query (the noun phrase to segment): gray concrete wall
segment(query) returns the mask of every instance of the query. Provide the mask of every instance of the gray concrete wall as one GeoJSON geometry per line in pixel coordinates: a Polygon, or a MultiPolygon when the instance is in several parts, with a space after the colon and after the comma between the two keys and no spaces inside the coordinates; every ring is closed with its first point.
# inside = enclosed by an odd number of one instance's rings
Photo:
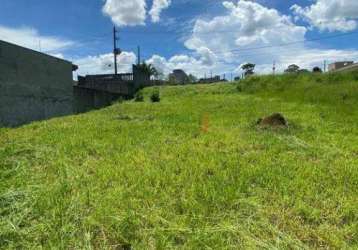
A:
{"type": "Polygon", "coordinates": [[[27,49],[1,41],[0,42],[0,126],[15,126],[31,122],[31,121],[47,119],[53,117],[68,115],[73,113],[73,91],[72,68],[72,63],[31,50],[27,49]]]}
{"type": "Polygon", "coordinates": [[[150,76],[139,69],[138,66],[134,65],[132,66],[133,70],[133,78],[134,86],[132,95],[134,96],[135,92],[139,89],[146,87],[152,86],[152,84],[150,80],[150,76]]]}
{"type": "Polygon", "coordinates": [[[74,112],[77,113],[82,113],[90,111],[94,109],[98,109],[106,107],[112,104],[113,102],[122,98],[126,98],[121,95],[122,94],[117,94],[99,90],[81,87],[79,86],[74,86],[73,90],[74,92],[74,112]]]}

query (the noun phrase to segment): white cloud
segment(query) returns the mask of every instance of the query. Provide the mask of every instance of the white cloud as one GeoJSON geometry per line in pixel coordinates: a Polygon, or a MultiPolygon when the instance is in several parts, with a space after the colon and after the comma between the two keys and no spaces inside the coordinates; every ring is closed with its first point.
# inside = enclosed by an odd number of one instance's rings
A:
{"type": "MultiPolygon", "coordinates": [[[[114,71],[114,63],[113,54],[109,53],[108,54],[104,54],[96,56],[89,56],[75,60],[74,63],[79,66],[78,75],[95,74],[112,74],[114,71]]],[[[118,69],[119,73],[125,73],[132,72],[132,64],[136,63],[136,55],[132,52],[123,52],[117,57],[118,65],[118,69]]]]}
{"type": "Polygon", "coordinates": [[[322,31],[328,30],[329,31],[340,31],[345,32],[354,30],[357,28],[358,8],[358,0],[317,0],[310,6],[306,7],[302,7],[295,4],[291,8],[297,17],[301,18],[306,21],[310,23],[310,25],[317,28],[322,31]]]}
{"type": "Polygon", "coordinates": [[[61,59],[65,59],[64,55],[61,53],[53,53],[55,54],[50,54],[51,56],[56,57],[61,59]]]}
{"type": "Polygon", "coordinates": [[[196,57],[181,54],[179,55],[175,55],[167,59],[158,55],[153,55],[149,60],[145,61],[155,66],[157,70],[166,75],[170,73],[175,69],[180,69],[184,70],[188,74],[192,74],[198,77],[204,77],[205,73],[208,77],[211,71],[213,75],[220,74],[225,72],[229,72],[229,66],[215,60],[209,64],[207,64],[207,58],[204,56],[198,58],[196,57]]]}
{"type": "Polygon", "coordinates": [[[175,69],[182,69],[188,73],[196,73],[201,70],[199,68],[202,66],[199,61],[192,57],[190,57],[186,55],[176,55],[167,60],[167,59],[158,55],[154,55],[146,62],[155,66],[157,70],[166,75],[170,73],[175,69]]]}
{"type": "Polygon", "coordinates": [[[301,68],[305,68],[311,70],[316,66],[323,68],[324,60],[326,59],[328,63],[332,63],[336,61],[358,60],[358,50],[341,50],[331,49],[327,50],[317,49],[306,49],[302,53],[282,55],[281,57],[281,61],[284,62],[281,66],[280,70],[282,70],[291,64],[298,64],[301,68]]]}
{"type": "Polygon", "coordinates": [[[11,28],[0,25],[0,39],[11,43],[31,49],[53,54],[57,54],[61,51],[63,51],[75,45],[73,41],[57,37],[46,36],[40,35],[36,29],[27,27],[15,28],[11,28]]]}
{"type": "Polygon", "coordinates": [[[165,58],[158,55],[153,55],[150,59],[146,61],[147,63],[151,64],[161,73],[166,75],[170,73],[173,69],[172,70],[168,64],[167,60],[165,58]]]}
{"type": "Polygon", "coordinates": [[[167,59],[157,55],[147,60],[167,74],[174,69],[178,68],[201,77],[205,74],[209,75],[212,70],[214,75],[233,72],[239,74],[241,73],[240,65],[245,62],[251,62],[256,64],[256,73],[271,73],[275,60],[277,72],[282,72],[289,64],[296,64],[303,68],[311,69],[315,66],[323,67],[323,61],[333,62],[337,60],[358,60],[358,50],[348,50],[320,49],[318,44],[296,42],[305,40],[307,28],[303,26],[299,26],[294,23],[291,17],[281,14],[277,10],[268,8],[256,2],[240,0],[234,3],[226,1],[222,4],[227,9],[227,14],[206,19],[200,18],[195,21],[192,34],[184,43],[187,48],[193,51],[191,56],[185,55],[176,55],[167,59]],[[286,47],[281,44],[292,44],[286,47]]]}
{"type": "Polygon", "coordinates": [[[205,47],[201,47],[197,49],[198,54],[202,57],[201,58],[200,60],[203,65],[210,66],[214,65],[217,58],[216,56],[209,48],[205,47]]]}
{"type": "Polygon", "coordinates": [[[146,4],[145,0],[105,0],[105,4],[103,7],[103,13],[111,18],[113,23],[119,26],[127,26],[144,25],[146,17],[146,4]]]}
{"type": "MultiPolygon", "coordinates": [[[[223,73],[236,72],[237,66],[246,61],[250,61],[262,65],[271,65],[272,71],[272,61],[275,60],[279,61],[281,54],[277,53],[277,49],[269,48],[256,51],[255,56],[251,51],[240,52],[252,47],[268,46],[278,44],[293,42],[299,40],[304,40],[307,28],[295,25],[292,21],[290,17],[280,14],[277,10],[267,8],[257,3],[246,1],[229,2],[225,1],[223,5],[227,10],[227,14],[214,17],[208,20],[200,19],[196,20],[194,25],[192,34],[185,42],[185,46],[189,49],[194,51],[195,56],[189,57],[180,63],[173,63],[173,57],[166,61],[166,68],[181,68],[186,69],[201,76],[212,71],[216,73],[223,73]],[[190,64],[194,65],[191,68],[190,64]]],[[[303,45],[297,44],[294,49],[303,50],[303,45]]]]}
{"type": "MultiPolygon", "coordinates": [[[[208,21],[199,19],[196,22],[193,29],[193,34],[185,43],[186,47],[196,51],[200,48],[206,47],[225,60],[229,62],[238,59],[236,54],[231,52],[233,49],[237,50],[260,46],[287,43],[299,40],[303,40],[306,32],[306,28],[292,23],[290,17],[280,14],[276,9],[269,9],[255,2],[243,1],[238,1],[237,4],[230,2],[223,2],[224,7],[228,10],[228,14],[224,16],[217,16],[208,21]]],[[[265,50],[266,53],[272,52],[269,50],[265,50]]]]}
{"type": "Polygon", "coordinates": [[[149,13],[151,17],[153,22],[155,23],[160,21],[160,15],[162,11],[163,10],[169,7],[171,3],[171,0],[153,0],[153,5],[149,13]]]}

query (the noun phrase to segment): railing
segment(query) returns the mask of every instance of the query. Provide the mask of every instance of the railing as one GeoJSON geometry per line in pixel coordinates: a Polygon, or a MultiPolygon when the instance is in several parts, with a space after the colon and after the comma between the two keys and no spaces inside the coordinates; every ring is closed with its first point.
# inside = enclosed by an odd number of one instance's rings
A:
{"type": "Polygon", "coordinates": [[[78,87],[108,92],[118,94],[128,95],[132,95],[133,90],[134,86],[133,74],[129,73],[128,74],[106,75],[88,75],[84,77],[78,76],[78,87]]]}
{"type": "Polygon", "coordinates": [[[133,79],[133,74],[131,73],[127,73],[125,74],[121,74],[113,75],[115,74],[99,75],[87,75],[85,78],[86,80],[91,81],[91,80],[94,81],[132,81],[133,79]]]}
{"type": "Polygon", "coordinates": [[[134,77],[132,73],[128,73],[126,74],[122,74],[114,75],[110,74],[106,75],[88,75],[84,77],[79,76],[78,80],[78,84],[82,86],[97,86],[103,84],[122,84],[125,82],[133,81],[134,77]]]}

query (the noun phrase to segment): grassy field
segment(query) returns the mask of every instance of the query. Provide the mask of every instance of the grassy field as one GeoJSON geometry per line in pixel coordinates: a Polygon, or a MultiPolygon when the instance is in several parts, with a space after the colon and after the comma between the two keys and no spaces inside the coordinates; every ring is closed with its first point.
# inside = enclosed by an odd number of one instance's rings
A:
{"type": "Polygon", "coordinates": [[[144,89],[145,101],[117,103],[108,108],[84,114],[35,123],[16,129],[0,129],[0,248],[5,249],[310,249],[358,249],[358,75],[305,75],[254,77],[235,84],[224,84],[160,87],[161,103],[151,103],[148,99],[154,88],[144,89]],[[255,126],[257,118],[279,111],[286,116],[290,124],[288,129],[260,129],[255,126]]]}

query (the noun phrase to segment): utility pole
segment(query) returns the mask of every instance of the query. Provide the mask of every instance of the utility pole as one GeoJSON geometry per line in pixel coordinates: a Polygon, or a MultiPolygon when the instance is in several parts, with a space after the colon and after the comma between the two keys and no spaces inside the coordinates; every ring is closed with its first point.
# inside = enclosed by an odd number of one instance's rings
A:
{"type": "Polygon", "coordinates": [[[140,46],[138,46],[137,49],[137,64],[140,65],[141,59],[141,55],[140,46]]]}
{"type": "Polygon", "coordinates": [[[118,73],[117,54],[118,56],[121,52],[119,48],[117,48],[117,40],[118,40],[116,27],[114,25],[113,30],[113,44],[114,48],[113,51],[114,57],[114,61],[115,75],[119,74],[118,73]]]}

